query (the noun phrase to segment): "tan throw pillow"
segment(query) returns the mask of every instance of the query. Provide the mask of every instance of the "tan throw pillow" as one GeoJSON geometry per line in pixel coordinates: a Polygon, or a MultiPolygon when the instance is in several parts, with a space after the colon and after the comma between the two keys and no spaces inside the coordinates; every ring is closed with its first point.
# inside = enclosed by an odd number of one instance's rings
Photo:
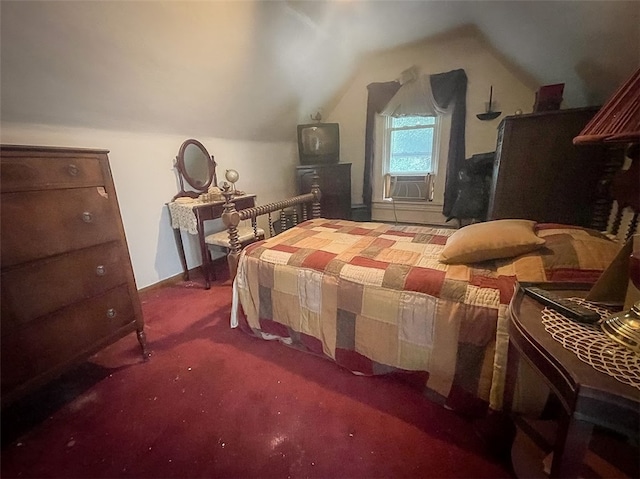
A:
{"type": "Polygon", "coordinates": [[[472,224],[459,229],[449,237],[439,259],[445,264],[462,264],[479,262],[493,259],[514,257],[537,249],[545,244],[545,240],[537,236],[534,230],[536,222],[528,220],[506,219],[472,224]]]}

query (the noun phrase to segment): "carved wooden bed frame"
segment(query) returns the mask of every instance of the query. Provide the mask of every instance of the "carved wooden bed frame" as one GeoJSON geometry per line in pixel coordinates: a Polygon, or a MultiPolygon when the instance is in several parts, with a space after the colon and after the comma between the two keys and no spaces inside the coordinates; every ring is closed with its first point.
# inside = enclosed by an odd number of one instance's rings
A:
{"type": "MultiPolygon", "coordinates": [[[[630,208],[634,213],[630,222],[626,227],[627,240],[638,229],[639,223],[640,199],[637,182],[640,175],[640,161],[637,143],[634,148],[629,148],[631,164],[627,170],[620,170],[624,158],[621,154],[615,159],[610,159],[603,167],[602,177],[599,186],[599,198],[594,203],[594,208],[590,227],[599,231],[610,230],[615,236],[621,226],[623,209],[630,208]]],[[[228,261],[231,281],[235,278],[242,245],[239,240],[237,227],[242,220],[250,220],[257,239],[257,217],[279,211],[280,226],[282,231],[298,223],[297,207],[301,206],[301,221],[321,217],[320,199],[321,193],[318,182],[318,175],[313,175],[311,192],[284,200],[237,211],[233,202],[233,194],[229,185],[225,183],[222,189],[225,202],[222,220],[228,232],[230,245],[228,256],[228,261]],[[293,225],[288,225],[284,209],[296,207],[293,216],[293,225]]],[[[270,220],[270,235],[274,234],[270,220]]]]}
{"type": "MultiPolygon", "coordinates": [[[[238,226],[242,220],[250,220],[257,239],[257,217],[280,211],[280,227],[281,231],[297,224],[299,219],[304,220],[321,217],[320,204],[321,191],[318,183],[319,175],[314,175],[310,193],[293,197],[288,199],[237,211],[233,199],[233,194],[229,185],[225,183],[222,188],[225,201],[222,220],[229,234],[229,252],[227,258],[231,280],[235,279],[242,246],[238,238],[238,226]],[[294,208],[293,224],[287,224],[285,209],[294,208]],[[300,205],[301,218],[296,214],[300,205]]],[[[618,232],[624,207],[629,207],[635,213],[626,231],[627,238],[637,229],[639,221],[638,214],[640,209],[637,180],[640,174],[640,160],[637,146],[631,155],[632,163],[628,170],[620,170],[622,158],[604,166],[603,176],[600,183],[600,198],[595,201],[591,227],[601,231],[612,229],[614,234],[618,232]]],[[[271,237],[274,233],[270,219],[269,226],[271,237]]]]}
{"type": "MultiPolygon", "coordinates": [[[[305,221],[310,218],[320,218],[321,214],[320,202],[321,194],[318,182],[319,177],[316,173],[312,179],[311,192],[284,200],[237,211],[233,202],[233,194],[228,184],[224,183],[222,193],[225,198],[224,210],[221,218],[228,232],[230,248],[227,258],[229,267],[230,277],[233,281],[236,275],[239,258],[242,246],[239,240],[238,227],[240,221],[251,220],[252,228],[257,239],[257,217],[279,211],[280,226],[282,230],[287,229],[287,221],[285,209],[290,208],[296,208],[292,217],[294,227],[298,222],[297,206],[301,206],[301,220],[305,221]]],[[[270,220],[270,232],[273,236],[272,224],[270,220]]]]}
{"type": "MultiPolygon", "coordinates": [[[[372,375],[394,370],[427,373],[424,389],[429,396],[455,409],[473,411],[486,407],[501,409],[504,365],[508,340],[507,309],[513,279],[519,273],[529,281],[571,281],[575,274],[576,281],[595,283],[599,271],[604,271],[619,251],[601,235],[584,234],[578,228],[549,224],[540,231],[547,240],[548,252],[506,264],[493,264],[472,273],[471,266],[461,265],[447,277],[429,255],[446,243],[447,232],[437,228],[418,239],[430,245],[421,267],[416,265],[418,260],[412,257],[404,273],[386,265],[396,256],[382,247],[380,266],[372,273],[372,263],[361,255],[353,262],[337,260],[330,269],[327,251],[334,252],[349,241],[339,236],[317,239],[334,225],[343,234],[365,234],[367,228],[380,229],[378,236],[397,236],[398,240],[384,238],[391,249],[399,242],[407,242],[407,236],[421,234],[403,229],[410,227],[368,223],[320,219],[320,190],[315,179],[311,193],[237,212],[229,187],[225,188],[226,205],[222,218],[227,229],[231,246],[228,259],[231,278],[234,282],[231,324],[263,339],[276,339],[333,359],[336,363],[359,374],[372,375]],[[260,247],[243,255],[238,237],[239,221],[250,219],[255,232],[257,216],[280,211],[280,225],[285,229],[284,209],[300,208],[301,219],[307,221],[299,236],[290,231],[284,237],[260,243],[260,247]],[[404,325],[403,337],[387,348],[380,342],[390,330],[382,316],[389,313],[404,325]],[[457,292],[459,278],[467,275],[476,282],[461,297],[457,292]],[[448,335],[448,314],[457,318],[455,335],[448,335]],[[400,303],[416,305],[415,311],[402,316],[400,303]],[[590,255],[594,241],[603,246],[602,254],[590,255]],[[542,257],[557,254],[560,259],[547,264],[549,273],[542,257]],[[355,346],[357,328],[365,352],[361,353],[355,346]],[[439,341],[433,336],[421,336],[422,331],[437,331],[439,341]],[[357,283],[365,274],[370,274],[368,283],[357,283]],[[285,290],[275,288],[276,270],[278,279],[285,290]],[[321,254],[308,253],[316,247],[321,254]],[[299,249],[305,249],[304,254],[294,255],[299,249]],[[382,277],[387,277],[388,283],[382,285],[382,277]],[[322,320],[328,329],[319,327],[322,320]],[[328,288],[322,289],[326,277],[328,288]],[[320,307],[320,296],[325,307],[320,307]]],[[[637,229],[638,217],[622,222],[620,212],[628,200],[616,195],[617,211],[607,222],[615,226],[611,231],[618,241],[637,229]]],[[[624,175],[637,180],[637,167],[624,175]]],[[[631,190],[637,195],[637,181],[628,181],[631,190]]]]}

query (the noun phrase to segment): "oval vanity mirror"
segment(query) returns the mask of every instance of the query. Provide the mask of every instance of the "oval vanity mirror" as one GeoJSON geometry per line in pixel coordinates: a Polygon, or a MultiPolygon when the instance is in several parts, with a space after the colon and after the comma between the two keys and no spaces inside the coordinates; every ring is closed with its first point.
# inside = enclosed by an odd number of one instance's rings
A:
{"type": "Polygon", "coordinates": [[[194,139],[187,139],[181,146],[176,161],[176,166],[178,173],[180,184],[180,191],[175,198],[187,196],[194,198],[198,197],[201,193],[206,192],[211,185],[217,186],[217,181],[215,168],[216,166],[213,156],[210,156],[205,147],[198,141],[194,139]],[[184,187],[188,185],[188,189],[184,187]]]}

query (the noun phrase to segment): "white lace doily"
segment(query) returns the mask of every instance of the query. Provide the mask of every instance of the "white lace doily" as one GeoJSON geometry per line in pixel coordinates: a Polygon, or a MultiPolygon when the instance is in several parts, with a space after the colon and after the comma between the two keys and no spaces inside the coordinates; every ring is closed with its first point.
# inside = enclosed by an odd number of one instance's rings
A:
{"type": "MultiPolygon", "coordinates": [[[[549,308],[544,308],[542,312],[542,321],[545,328],[564,348],[570,350],[581,360],[590,365],[595,369],[612,377],[623,383],[628,384],[640,390],[640,357],[630,350],[612,340],[601,330],[599,326],[576,322],[549,308]]],[[[569,299],[598,312],[602,318],[609,316],[611,312],[579,298],[569,298],[569,299]]]]}
{"type": "Polygon", "coordinates": [[[193,202],[183,203],[176,201],[168,203],[168,206],[170,213],[172,229],[180,229],[194,235],[197,235],[197,221],[193,210],[194,206],[204,204],[195,200],[193,202]]]}

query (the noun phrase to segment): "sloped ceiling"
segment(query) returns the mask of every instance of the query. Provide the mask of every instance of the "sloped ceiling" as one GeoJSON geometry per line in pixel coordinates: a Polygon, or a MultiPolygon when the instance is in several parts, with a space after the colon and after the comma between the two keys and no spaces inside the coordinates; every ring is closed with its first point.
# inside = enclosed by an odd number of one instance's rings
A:
{"type": "Polygon", "coordinates": [[[565,101],[573,107],[600,103],[640,64],[640,1],[417,1],[343,0],[321,1],[231,1],[23,2],[2,0],[0,4],[1,26],[1,121],[87,127],[142,132],[170,133],[244,140],[291,141],[295,124],[330,103],[355,71],[363,55],[427,39],[465,25],[472,25],[497,52],[540,84],[565,82],[565,101]]]}

